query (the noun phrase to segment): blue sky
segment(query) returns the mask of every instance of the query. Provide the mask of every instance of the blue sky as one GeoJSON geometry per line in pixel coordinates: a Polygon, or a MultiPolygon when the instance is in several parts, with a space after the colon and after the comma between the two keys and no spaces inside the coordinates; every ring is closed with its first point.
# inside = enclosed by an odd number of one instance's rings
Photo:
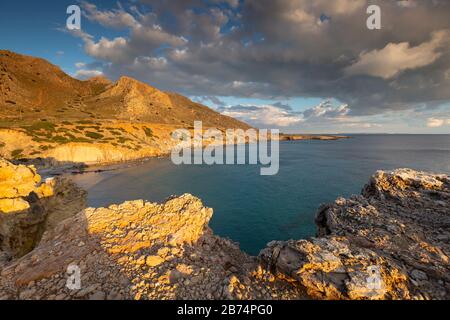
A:
{"type": "Polygon", "coordinates": [[[44,58],[57,65],[73,76],[83,79],[96,74],[103,74],[114,81],[122,75],[131,76],[161,89],[179,92],[220,111],[260,127],[275,127],[287,132],[336,133],[348,132],[433,133],[450,133],[450,5],[448,1],[395,1],[382,3],[383,29],[377,33],[368,31],[364,24],[368,0],[343,0],[338,3],[320,0],[294,0],[211,0],[163,1],[159,0],[105,1],[18,1],[0,2],[0,30],[1,48],[44,58]],[[66,10],[73,3],[82,7],[82,33],[74,34],[65,30],[66,10]],[[418,18],[429,23],[416,24],[418,18]]]}
{"type": "MultiPolygon", "coordinates": [[[[65,27],[67,16],[66,11],[68,6],[77,2],[72,0],[55,0],[27,1],[20,0],[16,1],[4,1],[0,2],[0,31],[1,45],[3,49],[8,49],[20,53],[44,58],[59,66],[65,71],[73,74],[76,70],[75,64],[80,61],[87,62],[92,62],[95,60],[86,55],[80,40],[61,31],[65,27]]],[[[83,27],[94,34],[103,34],[106,36],[114,36],[118,33],[92,23],[86,19],[82,19],[83,27]]],[[[116,1],[105,0],[101,2],[106,6],[112,6],[116,4],[116,1]]]]}
{"type": "Polygon", "coordinates": [[[74,71],[74,64],[80,60],[86,59],[83,49],[79,45],[79,41],[57,30],[64,26],[66,17],[64,13],[70,1],[47,1],[32,1],[28,2],[20,1],[2,1],[0,4],[0,34],[2,47],[25,54],[42,57],[60,66],[67,71],[74,71]]]}

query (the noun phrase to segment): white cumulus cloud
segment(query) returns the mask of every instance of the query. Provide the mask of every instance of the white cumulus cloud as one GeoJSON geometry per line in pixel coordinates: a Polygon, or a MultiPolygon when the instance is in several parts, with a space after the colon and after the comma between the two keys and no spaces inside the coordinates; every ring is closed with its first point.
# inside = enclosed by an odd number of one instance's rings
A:
{"type": "Polygon", "coordinates": [[[81,80],[85,80],[90,78],[103,75],[103,72],[98,70],[92,70],[80,69],[75,72],[74,77],[81,80]]]}
{"type": "Polygon", "coordinates": [[[441,127],[445,125],[450,125],[450,119],[436,118],[428,118],[427,121],[427,127],[432,128],[436,128],[441,127]]]}
{"type": "Polygon", "coordinates": [[[299,123],[303,121],[303,116],[294,114],[288,111],[275,106],[269,105],[255,106],[247,105],[249,106],[241,105],[239,106],[227,107],[223,108],[222,114],[242,120],[251,123],[256,124],[261,127],[262,126],[268,126],[285,127],[293,125],[299,123]]]}
{"type": "Polygon", "coordinates": [[[386,79],[391,78],[408,69],[414,69],[426,66],[437,60],[443,54],[437,50],[449,42],[450,30],[441,30],[432,34],[432,39],[412,48],[408,42],[396,43],[390,43],[380,50],[375,50],[368,52],[363,52],[359,57],[358,61],[346,69],[346,73],[350,75],[369,75],[386,79]]]}

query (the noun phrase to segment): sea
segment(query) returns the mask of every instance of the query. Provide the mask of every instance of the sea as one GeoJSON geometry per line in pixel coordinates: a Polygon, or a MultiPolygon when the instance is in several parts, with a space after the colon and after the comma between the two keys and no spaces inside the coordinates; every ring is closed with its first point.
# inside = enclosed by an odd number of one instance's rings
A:
{"type": "Polygon", "coordinates": [[[426,135],[362,134],[350,135],[349,139],[326,141],[317,140],[280,142],[279,173],[272,176],[261,176],[259,165],[174,165],[169,158],[155,158],[139,164],[110,171],[86,173],[72,176],[73,180],[88,191],[88,206],[100,207],[121,203],[128,200],[144,199],[149,201],[160,202],[173,195],[180,195],[190,193],[200,198],[206,206],[215,209],[210,225],[215,234],[228,238],[239,243],[242,250],[254,256],[272,240],[301,239],[316,235],[314,219],[320,204],[333,202],[337,197],[348,197],[354,194],[360,194],[363,187],[377,170],[392,170],[398,168],[408,168],[433,172],[450,174],[450,135],[426,135]]]}

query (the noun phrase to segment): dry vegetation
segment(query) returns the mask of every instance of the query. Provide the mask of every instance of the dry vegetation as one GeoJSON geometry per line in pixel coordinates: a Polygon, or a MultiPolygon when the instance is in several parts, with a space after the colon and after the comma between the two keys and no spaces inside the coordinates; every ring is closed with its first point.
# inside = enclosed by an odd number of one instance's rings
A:
{"type": "Polygon", "coordinates": [[[47,151],[62,145],[77,144],[105,145],[111,148],[120,148],[131,151],[137,151],[143,148],[153,148],[163,153],[168,151],[166,147],[170,140],[170,133],[176,128],[191,128],[195,120],[202,120],[205,127],[228,128],[249,128],[249,126],[232,118],[224,116],[206,107],[177,94],[164,92],[131,78],[122,77],[115,84],[104,78],[98,77],[83,81],[72,78],[55,66],[42,59],[21,55],[8,51],[0,50],[0,155],[15,159],[26,157],[30,158],[44,157],[47,151]]]}

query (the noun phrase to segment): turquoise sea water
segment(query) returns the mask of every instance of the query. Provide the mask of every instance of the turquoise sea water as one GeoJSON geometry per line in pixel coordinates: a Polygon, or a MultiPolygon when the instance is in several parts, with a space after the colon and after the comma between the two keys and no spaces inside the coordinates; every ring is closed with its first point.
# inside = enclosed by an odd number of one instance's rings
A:
{"type": "Polygon", "coordinates": [[[348,197],[353,194],[358,194],[371,175],[377,170],[382,169],[386,170],[404,167],[435,172],[450,173],[450,135],[354,135],[351,139],[332,141],[311,141],[281,142],[280,147],[280,170],[276,176],[260,176],[258,166],[240,165],[211,166],[203,165],[188,165],[174,166],[169,159],[154,159],[140,165],[108,172],[90,173],[74,176],[73,180],[89,191],[88,201],[90,206],[103,206],[128,200],[141,199],[160,202],[169,196],[190,193],[202,199],[205,205],[214,208],[214,215],[210,225],[216,234],[227,237],[240,243],[241,248],[254,256],[271,240],[282,240],[303,238],[315,235],[314,216],[320,204],[333,201],[340,196],[348,197]]]}

